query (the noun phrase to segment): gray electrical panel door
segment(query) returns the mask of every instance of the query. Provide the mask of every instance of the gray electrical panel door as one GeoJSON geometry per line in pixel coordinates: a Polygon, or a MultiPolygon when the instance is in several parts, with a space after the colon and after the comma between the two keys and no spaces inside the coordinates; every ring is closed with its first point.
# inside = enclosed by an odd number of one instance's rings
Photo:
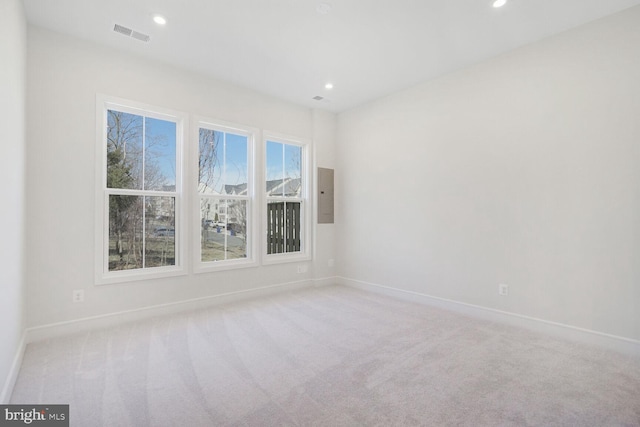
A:
{"type": "Polygon", "coordinates": [[[318,189],[317,204],[318,208],[317,215],[317,220],[319,224],[334,224],[334,170],[326,168],[318,168],[317,176],[318,182],[318,189]]]}

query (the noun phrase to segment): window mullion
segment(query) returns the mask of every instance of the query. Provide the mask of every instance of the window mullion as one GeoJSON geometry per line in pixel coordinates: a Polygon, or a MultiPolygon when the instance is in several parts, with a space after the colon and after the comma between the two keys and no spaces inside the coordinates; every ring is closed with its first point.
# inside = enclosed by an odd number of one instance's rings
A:
{"type": "Polygon", "coordinates": [[[141,189],[144,190],[146,189],[146,184],[145,180],[146,174],[145,170],[146,164],[146,124],[147,118],[145,117],[143,118],[142,133],[142,164],[141,189]]]}
{"type": "Polygon", "coordinates": [[[285,144],[282,144],[282,194],[284,197],[285,189],[286,175],[286,171],[285,160],[286,162],[285,153],[285,144]]]}
{"type": "Polygon", "coordinates": [[[179,197],[179,193],[175,192],[168,192],[153,190],[138,190],[126,189],[110,188],[106,188],[104,192],[108,195],[121,195],[144,196],[173,197],[177,199],[179,197]]]}
{"type": "Polygon", "coordinates": [[[142,231],[141,229],[142,237],[142,251],[141,255],[142,259],[142,268],[144,269],[146,266],[146,196],[143,196],[142,199],[143,204],[142,209],[142,231]]]}

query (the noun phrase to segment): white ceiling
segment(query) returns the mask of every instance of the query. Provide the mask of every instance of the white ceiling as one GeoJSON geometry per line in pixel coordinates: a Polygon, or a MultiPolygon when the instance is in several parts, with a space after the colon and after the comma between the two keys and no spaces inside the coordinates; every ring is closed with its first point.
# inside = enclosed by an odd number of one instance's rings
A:
{"type": "Polygon", "coordinates": [[[520,46],[638,4],[640,0],[511,0],[499,10],[492,7],[493,0],[120,0],[24,0],[28,21],[32,24],[173,64],[231,82],[305,106],[338,112],[494,56],[520,46]],[[151,41],[146,43],[113,32],[114,23],[151,35],[151,41]],[[168,19],[166,27],[159,27],[151,19],[158,12],[168,19]],[[331,4],[329,14],[319,14],[316,7],[321,3],[331,4]],[[323,85],[330,80],[335,88],[327,91],[323,85]],[[325,96],[323,101],[311,100],[316,95],[325,96]]]}

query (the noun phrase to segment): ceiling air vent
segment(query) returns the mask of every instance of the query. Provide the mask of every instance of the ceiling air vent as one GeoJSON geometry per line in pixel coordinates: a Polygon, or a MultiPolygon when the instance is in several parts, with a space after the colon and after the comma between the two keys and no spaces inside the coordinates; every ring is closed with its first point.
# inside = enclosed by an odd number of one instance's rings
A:
{"type": "Polygon", "coordinates": [[[149,42],[150,40],[150,36],[136,31],[133,31],[131,35],[131,37],[144,42],[149,42]]]}
{"type": "Polygon", "coordinates": [[[127,36],[131,36],[132,32],[132,30],[123,26],[116,24],[115,25],[113,30],[117,32],[127,36]]]}
{"type": "Polygon", "coordinates": [[[113,30],[118,33],[131,37],[144,42],[149,42],[150,40],[150,36],[143,33],[138,32],[126,27],[122,26],[118,24],[115,24],[113,30]]]}
{"type": "Polygon", "coordinates": [[[324,97],[317,95],[319,96],[315,96],[311,99],[318,101],[320,101],[324,99],[324,97]]]}

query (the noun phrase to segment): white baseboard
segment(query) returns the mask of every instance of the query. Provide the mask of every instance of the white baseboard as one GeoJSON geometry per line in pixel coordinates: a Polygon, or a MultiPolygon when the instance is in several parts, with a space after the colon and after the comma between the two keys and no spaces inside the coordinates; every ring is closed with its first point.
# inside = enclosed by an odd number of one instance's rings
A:
{"type": "Polygon", "coordinates": [[[334,285],[338,283],[338,279],[335,275],[330,277],[313,279],[313,282],[314,286],[325,286],[334,285]]]}
{"type": "Polygon", "coordinates": [[[29,343],[77,333],[106,328],[129,322],[146,319],[158,316],[173,314],[191,310],[196,310],[222,304],[257,298],[316,285],[313,279],[286,283],[216,295],[207,296],[198,298],[129,310],[50,324],[35,327],[27,328],[25,342],[29,343]]]}
{"type": "Polygon", "coordinates": [[[640,356],[640,341],[564,324],[518,314],[437,297],[420,293],[342,277],[337,277],[334,281],[338,284],[369,291],[404,300],[423,304],[457,312],[465,315],[524,328],[560,338],[598,346],[633,356],[640,356]]]}
{"type": "Polygon", "coordinates": [[[26,345],[26,329],[23,333],[16,352],[11,368],[3,386],[0,396],[0,404],[8,404],[10,400],[22,363],[23,358],[26,345]]]}

